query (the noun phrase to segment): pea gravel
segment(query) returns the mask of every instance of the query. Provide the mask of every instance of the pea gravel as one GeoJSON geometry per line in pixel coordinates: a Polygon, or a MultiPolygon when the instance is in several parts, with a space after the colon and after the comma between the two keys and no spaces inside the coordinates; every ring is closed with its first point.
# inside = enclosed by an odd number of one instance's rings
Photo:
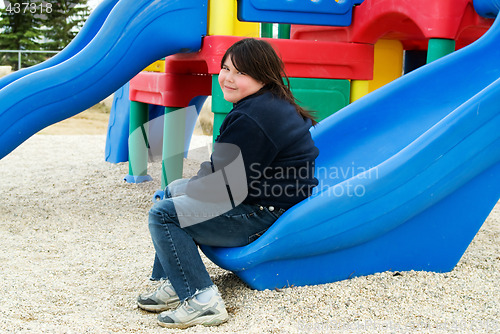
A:
{"type": "MultiPolygon", "coordinates": [[[[147,214],[154,191],[160,188],[159,163],[150,163],[150,173],[156,181],[142,184],[126,184],[121,179],[129,172],[127,163],[111,164],[104,161],[105,137],[100,135],[56,136],[35,135],[0,162],[0,333],[496,333],[500,331],[500,205],[496,206],[454,270],[448,273],[408,272],[386,272],[324,285],[261,291],[250,290],[233,274],[217,267],[204,257],[208,270],[223,295],[231,317],[226,324],[211,328],[198,326],[185,330],[170,330],[157,326],[155,315],[139,310],[135,304],[136,295],[155,287],[148,279],[154,254],[147,226],[147,214]]],[[[197,171],[199,154],[185,160],[185,178],[197,171]]],[[[208,137],[196,137],[197,146],[203,146],[208,137]]]]}

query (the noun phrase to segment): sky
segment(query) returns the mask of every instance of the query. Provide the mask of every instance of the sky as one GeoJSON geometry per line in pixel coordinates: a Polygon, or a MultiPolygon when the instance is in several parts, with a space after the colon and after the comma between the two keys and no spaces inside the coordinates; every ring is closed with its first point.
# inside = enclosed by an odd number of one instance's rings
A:
{"type": "Polygon", "coordinates": [[[103,1],[101,0],[88,0],[88,3],[87,1],[89,8],[90,6],[92,10],[93,9],[101,2],[103,1]]]}

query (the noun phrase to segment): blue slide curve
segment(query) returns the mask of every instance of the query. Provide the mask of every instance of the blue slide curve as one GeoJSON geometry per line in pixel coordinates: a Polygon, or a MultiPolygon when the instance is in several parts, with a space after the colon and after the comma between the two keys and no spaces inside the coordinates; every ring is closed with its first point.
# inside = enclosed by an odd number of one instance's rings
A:
{"type": "Polygon", "coordinates": [[[202,247],[205,254],[218,265],[234,272],[251,287],[258,289],[325,283],[383,271],[421,270],[443,272],[452,270],[500,197],[500,41],[500,18],[481,39],[469,46],[410,73],[355,102],[320,123],[311,133],[320,151],[315,170],[320,183],[314,196],[289,209],[261,238],[244,247],[232,248],[202,247]]]}
{"type": "Polygon", "coordinates": [[[206,34],[207,12],[207,2],[199,0],[107,0],[102,3],[89,18],[84,29],[67,48],[46,62],[34,67],[14,73],[0,81],[0,160],[28,138],[45,127],[75,115],[110,95],[148,65],[160,58],[176,53],[197,51],[201,45],[202,37],[206,34]]]}

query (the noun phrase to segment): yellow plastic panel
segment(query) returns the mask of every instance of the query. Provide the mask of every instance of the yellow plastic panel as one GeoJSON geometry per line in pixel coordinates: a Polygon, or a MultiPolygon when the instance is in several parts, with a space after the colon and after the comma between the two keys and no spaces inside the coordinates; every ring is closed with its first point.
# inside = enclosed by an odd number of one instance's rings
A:
{"type": "Polygon", "coordinates": [[[397,40],[387,40],[381,39],[374,45],[374,72],[373,79],[369,83],[369,93],[396,79],[402,75],[403,69],[403,46],[401,42],[397,40]]]}
{"type": "Polygon", "coordinates": [[[352,80],[351,82],[351,86],[350,101],[351,103],[364,96],[368,94],[369,92],[369,85],[371,81],[372,80],[352,80]]]}
{"type": "Polygon", "coordinates": [[[165,60],[158,60],[147,67],[142,71],[153,72],[165,72],[165,60]]]}
{"type": "Polygon", "coordinates": [[[209,9],[208,32],[209,35],[226,35],[252,37],[259,37],[260,29],[260,24],[251,22],[242,22],[237,19],[237,0],[209,0],[209,9]]]}

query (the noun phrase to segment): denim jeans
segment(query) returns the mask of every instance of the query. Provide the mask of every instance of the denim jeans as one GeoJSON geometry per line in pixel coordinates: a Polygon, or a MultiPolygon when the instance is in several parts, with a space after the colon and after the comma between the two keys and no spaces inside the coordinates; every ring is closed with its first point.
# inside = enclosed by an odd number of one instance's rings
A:
{"type": "Polygon", "coordinates": [[[183,193],[183,188],[188,180],[183,179],[172,183],[165,192],[165,199],[156,202],[149,212],[149,228],[156,253],[151,280],[157,280],[168,277],[181,301],[193,296],[198,291],[205,289],[213,284],[199,254],[198,245],[205,245],[225,247],[233,247],[244,246],[255,240],[273,224],[285,210],[269,208],[253,204],[241,204],[226,213],[194,225],[182,228],[181,229],[172,197],[183,196],[182,200],[189,204],[190,198],[183,193]]]}

